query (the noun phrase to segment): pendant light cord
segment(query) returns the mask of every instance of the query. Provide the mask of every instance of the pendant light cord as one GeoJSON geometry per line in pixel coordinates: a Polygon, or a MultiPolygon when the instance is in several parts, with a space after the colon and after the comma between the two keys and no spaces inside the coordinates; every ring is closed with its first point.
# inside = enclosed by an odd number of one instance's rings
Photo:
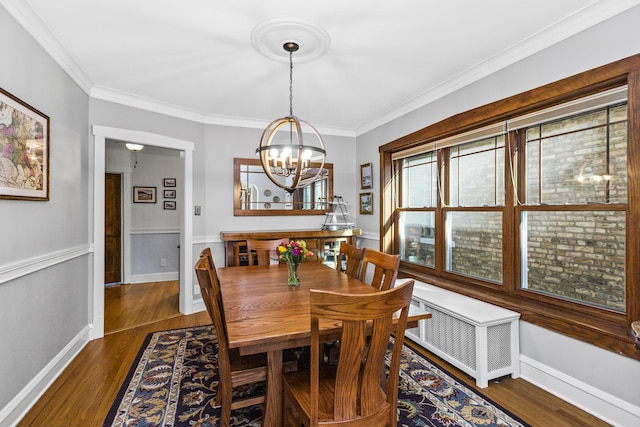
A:
{"type": "Polygon", "coordinates": [[[290,85],[290,106],[289,115],[293,117],[293,67],[292,58],[293,50],[289,50],[290,62],[290,77],[289,81],[290,85]]]}

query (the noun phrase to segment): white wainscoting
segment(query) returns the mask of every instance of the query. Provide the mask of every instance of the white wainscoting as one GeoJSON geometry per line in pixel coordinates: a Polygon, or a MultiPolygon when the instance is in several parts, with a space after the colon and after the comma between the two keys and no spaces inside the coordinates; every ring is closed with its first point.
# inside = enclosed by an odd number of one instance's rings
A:
{"type": "Polygon", "coordinates": [[[13,398],[0,412],[0,426],[13,426],[17,424],[64,370],[90,340],[90,334],[91,326],[87,324],[65,347],[22,389],[20,393],[13,398]]]}

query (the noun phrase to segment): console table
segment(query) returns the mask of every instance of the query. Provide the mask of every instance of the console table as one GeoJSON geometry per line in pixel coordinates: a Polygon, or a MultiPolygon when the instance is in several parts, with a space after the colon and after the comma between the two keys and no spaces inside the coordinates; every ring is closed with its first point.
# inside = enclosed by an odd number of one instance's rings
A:
{"type": "Polygon", "coordinates": [[[333,255],[333,248],[338,248],[341,241],[356,245],[356,236],[361,235],[361,230],[357,229],[321,230],[313,229],[315,230],[283,230],[261,231],[225,231],[221,232],[221,239],[225,242],[226,260],[226,266],[232,266],[247,265],[248,260],[246,252],[246,239],[268,240],[272,239],[295,240],[304,240],[307,244],[307,248],[315,254],[308,259],[320,262],[325,262],[327,255],[333,255]]]}

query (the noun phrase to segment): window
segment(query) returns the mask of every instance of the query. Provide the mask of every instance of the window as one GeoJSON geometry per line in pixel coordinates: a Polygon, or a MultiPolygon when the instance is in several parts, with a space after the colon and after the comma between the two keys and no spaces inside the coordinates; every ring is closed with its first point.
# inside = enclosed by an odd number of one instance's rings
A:
{"type": "Polygon", "coordinates": [[[449,206],[444,209],[446,229],[445,239],[446,253],[446,271],[477,278],[497,283],[502,283],[502,231],[503,227],[502,214],[504,203],[504,135],[496,136],[453,146],[449,150],[448,160],[445,164],[445,170],[448,170],[449,206]]]}
{"type": "Polygon", "coordinates": [[[505,207],[505,167],[508,153],[505,149],[505,135],[514,140],[514,152],[521,153],[518,163],[521,170],[510,164],[506,175],[514,178],[519,173],[527,183],[519,190],[514,188],[515,200],[511,202],[522,213],[512,241],[520,242],[516,250],[521,256],[520,288],[575,302],[625,312],[625,243],[627,160],[627,104],[618,99],[626,97],[626,90],[615,90],[595,98],[615,103],[566,116],[568,112],[591,107],[593,96],[559,109],[563,117],[557,118],[547,112],[514,121],[522,126],[512,130],[491,126],[469,136],[435,142],[430,150],[401,159],[402,180],[400,184],[403,203],[399,210],[400,233],[399,240],[401,259],[435,269],[435,236],[441,230],[444,241],[444,272],[472,278],[501,286],[507,265],[503,262],[503,238],[505,207]],[[437,152],[442,151],[442,184],[438,175],[437,152]],[[497,130],[503,133],[468,141],[473,135],[491,133],[497,130]],[[435,221],[437,209],[442,211],[444,220],[442,226],[435,221]],[[543,121],[530,126],[522,125],[542,117],[543,121]]]}
{"type": "Polygon", "coordinates": [[[451,117],[380,147],[383,187],[389,190],[382,193],[381,249],[401,255],[401,274],[521,312],[522,319],[633,357],[638,357],[628,334],[629,323],[640,318],[640,218],[640,170],[630,159],[640,159],[640,108],[636,105],[640,91],[640,55],[601,68],[451,117]]]}
{"type": "Polygon", "coordinates": [[[526,159],[525,164],[526,188],[525,202],[521,218],[522,288],[578,302],[621,312],[625,312],[625,249],[627,194],[627,103],[598,109],[529,127],[525,131],[526,159]],[[528,211],[527,207],[539,207],[528,211]]]}
{"type": "Polygon", "coordinates": [[[431,151],[415,156],[407,157],[402,160],[402,197],[398,211],[400,236],[400,255],[402,260],[434,268],[435,254],[435,210],[438,198],[438,173],[436,151],[431,151]]]}

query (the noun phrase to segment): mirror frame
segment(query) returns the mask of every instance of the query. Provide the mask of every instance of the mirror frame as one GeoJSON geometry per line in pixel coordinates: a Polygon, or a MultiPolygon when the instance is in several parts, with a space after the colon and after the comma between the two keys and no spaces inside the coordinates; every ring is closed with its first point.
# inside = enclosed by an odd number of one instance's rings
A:
{"type": "MultiPolygon", "coordinates": [[[[329,212],[331,205],[327,204],[325,209],[268,209],[241,209],[241,190],[240,169],[241,165],[256,165],[261,167],[260,159],[240,158],[234,158],[234,181],[233,196],[234,216],[277,216],[324,215],[329,212]]],[[[327,201],[333,201],[333,163],[324,163],[324,167],[328,170],[327,180],[327,201]]],[[[320,163],[311,163],[311,167],[320,167],[320,163]]]]}

